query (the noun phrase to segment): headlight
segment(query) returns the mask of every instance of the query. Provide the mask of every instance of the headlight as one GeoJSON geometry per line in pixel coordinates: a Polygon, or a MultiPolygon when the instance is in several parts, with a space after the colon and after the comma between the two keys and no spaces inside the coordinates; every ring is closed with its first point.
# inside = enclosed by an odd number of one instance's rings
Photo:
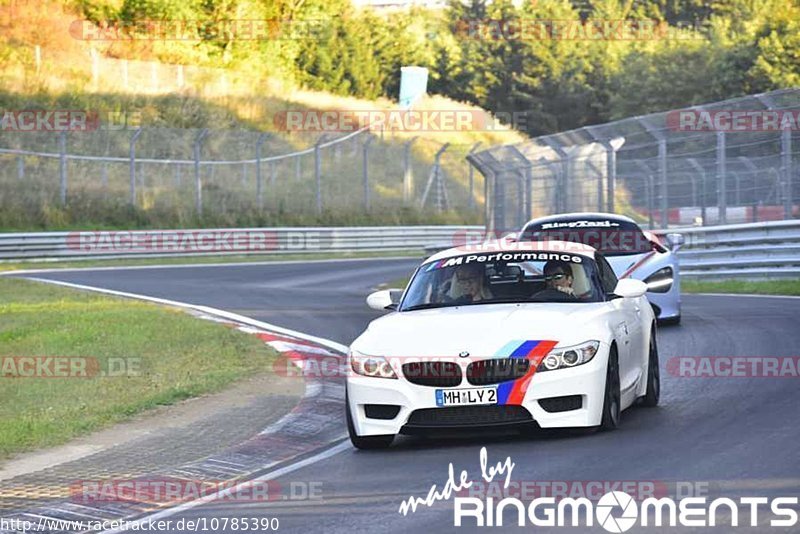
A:
{"type": "Polygon", "coordinates": [[[644,280],[648,287],[648,291],[659,293],[666,293],[671,289],[674,278],[672,267],[665,267],[652,274],[644,280]]]}
{"type": "Polygon", "coordinates": [[[384,357],[378,356],[368,356],[351,350],[349,356],[352,369],[355,373],[363,376],[381,378],[396,379],[397,376],[389,363],[384,357]]]}
{"type": "Polygon", "coordinates": [[[549,371],[559,369],[574,367],[589,362],[597,352],[600,344],[599,341],[591,340],[578,345],[567,347],[555,348],[543,359],[538,368],[538,371],[549,371]]]}

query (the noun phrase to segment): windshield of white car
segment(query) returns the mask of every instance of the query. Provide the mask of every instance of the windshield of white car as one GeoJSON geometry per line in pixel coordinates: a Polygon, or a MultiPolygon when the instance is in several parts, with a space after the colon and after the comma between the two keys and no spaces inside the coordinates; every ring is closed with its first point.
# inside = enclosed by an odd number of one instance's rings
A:
{"type": "Polygon", "coordinates": [[[607,256],[631,255],[649,252],[653,249],[653,245],[637,224],[622,220],[596,219],[559,221],[538,223],[526,226],[521,235],[520,241],[543,241],[554,240],[580,243],[591,246],[600,252],[607,256]]]}
{"type": "Polygon", "coordinates": [[[603,300],[603,294],[597,283],[595,262],[589,257],[579,255],[545,252],[537,252],[526,255],[541,258],[531,261],[503,260],[508,254],[499,253],[493,254],[460,256],[424,264],[417,271],[410,283],[400,307],[400,311],[408,311],[456,306],[513,303],[589,303],[603,300]]]}

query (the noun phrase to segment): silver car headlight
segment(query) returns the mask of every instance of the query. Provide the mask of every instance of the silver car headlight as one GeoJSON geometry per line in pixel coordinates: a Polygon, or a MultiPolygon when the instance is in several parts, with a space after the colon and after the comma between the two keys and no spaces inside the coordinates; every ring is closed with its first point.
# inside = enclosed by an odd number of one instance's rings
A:
{"type": "Polygon", "coordinates": [[[670,291],[674,280],[673,268],[668,266],[661,269],[648,276],[644,281],[648,287],[648,291],[658,293],[666,293],[670,291]]]}
{"type": "Polygon", "coordinates": [[[555,348],[542,360],[537,370],[541,372],[573,367],[584,364],[592,360],[599,348],[600,342],[595,340],[591,340],[580,344],[572,346],[555,348]]]}
{"type": "Polygon", "coordinates": [[[349,356],[351,368],[356,374],[369,377],[392,379],[398,379],[389,362],[383,357],[379,356],[371,356],[365,355],[351,349],[349,356]]]}

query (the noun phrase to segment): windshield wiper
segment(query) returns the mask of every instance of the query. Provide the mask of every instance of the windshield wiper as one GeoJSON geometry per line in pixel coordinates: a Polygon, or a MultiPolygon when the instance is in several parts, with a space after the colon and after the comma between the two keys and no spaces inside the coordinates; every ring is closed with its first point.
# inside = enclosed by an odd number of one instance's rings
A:
{"type": "Polygon", "coordinates": [[[428,309],[442,307],[447,307],[449,303],[422,303],[424,304],[419,304],[407,307],[405,307],[400,311],[411,311],[424,309],[428,309]]]}

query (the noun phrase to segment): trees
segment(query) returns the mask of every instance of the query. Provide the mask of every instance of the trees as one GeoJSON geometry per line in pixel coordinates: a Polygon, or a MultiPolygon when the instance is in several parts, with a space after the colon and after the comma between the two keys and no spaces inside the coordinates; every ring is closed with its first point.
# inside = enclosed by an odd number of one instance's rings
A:
{"type": "MultiPolygon", "coordinates": [[[[307,87],[366,98],[398,97],[400,66],[419,65],[430,69],[429,90],[479,105],[495,112],[528,112],[528,133],[541,134],[625,117],[800,84],[800,8],[796,0],[556,0],[516,3],[509,0],[452,0],[447,11],[414,10],[384,15],[354,8],[350,0],[123,0],[116,15],[123,21],[155,19],[195,20],[268,19],[282,25],[317,25],[317,34],[252,41],[205,37],[198,43],[175,42],[158,44],[161,56],[190,63],[200,56],[209,64],[228,65],[243,64],[258,74],[293,78],[307,87]],[[652,34],[632,39],[598,35],[587,30],[620,21],[660,24],[652,34]],[[551,31],[560,25],[578,32],[551,31]],[[524,26],[531,32],[513,32],[524,26]]],[[[109,11],[105,0],[79,0],[86,14],[109,11]]]]}

